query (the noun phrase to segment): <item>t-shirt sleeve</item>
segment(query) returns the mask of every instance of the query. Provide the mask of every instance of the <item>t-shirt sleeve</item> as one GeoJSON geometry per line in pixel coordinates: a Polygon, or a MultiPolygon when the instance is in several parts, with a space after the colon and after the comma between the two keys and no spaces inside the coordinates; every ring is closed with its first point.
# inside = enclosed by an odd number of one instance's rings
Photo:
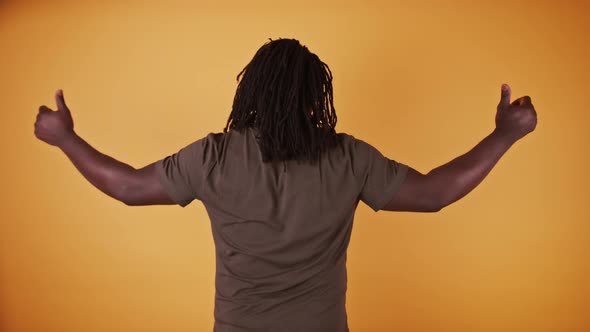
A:
{"type": "Polygon", "coordinates": [[[204,174],[207,174],[207,169],[210,164],[209,152],[211,142],[208,135],[184,147],[177,152],[166,157],[156,162],[155,166],[156,172],[162,185],[173,200],[182,207],[185,207],[195,199],[200,199],[204,174]]]}
{"type": "Polygon", "coordinates": [[[386,157],[374,147],[362,140],[356,139],[355,143],[357,146],[357,159],[360,166],[361,182],[362,184],[359,198],[376,212],[382,209],[391,199],[393,195],[400,187],[408,171],[408,166],[395,160],[386,157]]]}

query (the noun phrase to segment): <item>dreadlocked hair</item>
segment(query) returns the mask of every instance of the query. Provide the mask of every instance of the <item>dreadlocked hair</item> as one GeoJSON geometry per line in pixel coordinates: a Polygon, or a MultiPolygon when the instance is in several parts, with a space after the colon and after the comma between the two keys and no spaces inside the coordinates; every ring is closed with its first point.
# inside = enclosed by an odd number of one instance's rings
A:
{"type": "Polygon", "coordinates": [[[340,143],[335,130],[337,119],[333,103],[332,74],[329,67],[297,40],[283,38],[265,43],[248,64],[237,76],[238,85],[233,104],[224,132],[233,129],[243,132],[245,128],[256,128],[257,138],[264,162],[272,162],[292,160],[314,162],[320,158],[321,153],[330,149],[340,143]]]}

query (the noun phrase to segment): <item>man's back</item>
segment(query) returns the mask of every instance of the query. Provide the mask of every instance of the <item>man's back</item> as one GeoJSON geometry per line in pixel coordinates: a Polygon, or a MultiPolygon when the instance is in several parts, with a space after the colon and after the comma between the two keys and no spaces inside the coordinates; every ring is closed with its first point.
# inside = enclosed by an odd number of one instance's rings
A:
{"type": "Polygon", "coordinates": [[[170,194],[182,207],[196,198],[202,201],[210,217],[216,250],[215,331],[236,331],[236,328],[305,331],[348,331],[345,304],[347,284],[346,255],[352,229],[354,213],[359,201],[363,200],[375,210],[380,209],[399,187],[407,171],[406,165],[386,158],[370,145],[344,133],[337,134],[341,144],[322,155],[318,163],[312,164],[292,160],[275,164],[263,162],[254,129],[248,128],[242,132],[231,130],[226,133],[212,133],[156,163],[156,169],[161,181],[170,194]]]}

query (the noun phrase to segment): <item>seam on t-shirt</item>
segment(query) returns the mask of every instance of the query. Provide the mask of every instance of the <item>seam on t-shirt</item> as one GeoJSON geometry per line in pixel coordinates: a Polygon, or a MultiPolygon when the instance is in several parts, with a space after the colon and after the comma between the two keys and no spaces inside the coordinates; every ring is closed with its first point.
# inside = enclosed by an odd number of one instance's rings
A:
{"type": "Polygon", "coordinates": [[[160,160],[155,164],[156,173],[161,183],[166,190],[169,195],[172,199],[174,201],[179,205],[183,207],[187,206],[190,202],[190,200],[181,200],[180,194],[178,193],[176,189],[173,185],[168,179],[166,175],[166,171],[164,166],[164,162],[168,157],[160,160]]]}
{"type": "MultiPolygon", "coordinates": [[[[408,166],[402,163],[396,162],[398,167],[397,172],[395,176],[395,179],[386,192],[383,197],[383,199],[379,201],[376,205],[376,209],[374,208],[372,209],[376,212],[384,208],[386,204],[390,202],[394,193],[399,189],[408,172],[408,166]]],[[[395,162],[393,160],[390,162],[395,162]]]]}

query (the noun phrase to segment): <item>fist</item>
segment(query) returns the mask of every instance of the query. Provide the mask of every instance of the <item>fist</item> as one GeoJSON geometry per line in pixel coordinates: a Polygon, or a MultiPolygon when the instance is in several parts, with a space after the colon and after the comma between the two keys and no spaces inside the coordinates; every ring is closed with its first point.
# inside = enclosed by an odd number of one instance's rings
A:
{"type": "Polygon", "coordinates": [[[496,124],[496,130],[512,137],[515,141],[523,137],[535,129],[537,122],[537,114],[529,96],[523,96],[510,103],[511,93],[511,89],[507,84],[503,84],[501,90],[501,98],[497,107],[497,111],[495,120],[496,124]]]}
{"type": "Polygon", "coordinates": [[[34,133],[37,138],[51,145],[59,146],[74,134],[73,125],[73,120],[69,110],[65,103],[62,90],[58,90],[55,96],[57,107],[57,111],[54,111],[44,105],[40,106],[39,109],[34,126],[35,130],[34,133]]]}

